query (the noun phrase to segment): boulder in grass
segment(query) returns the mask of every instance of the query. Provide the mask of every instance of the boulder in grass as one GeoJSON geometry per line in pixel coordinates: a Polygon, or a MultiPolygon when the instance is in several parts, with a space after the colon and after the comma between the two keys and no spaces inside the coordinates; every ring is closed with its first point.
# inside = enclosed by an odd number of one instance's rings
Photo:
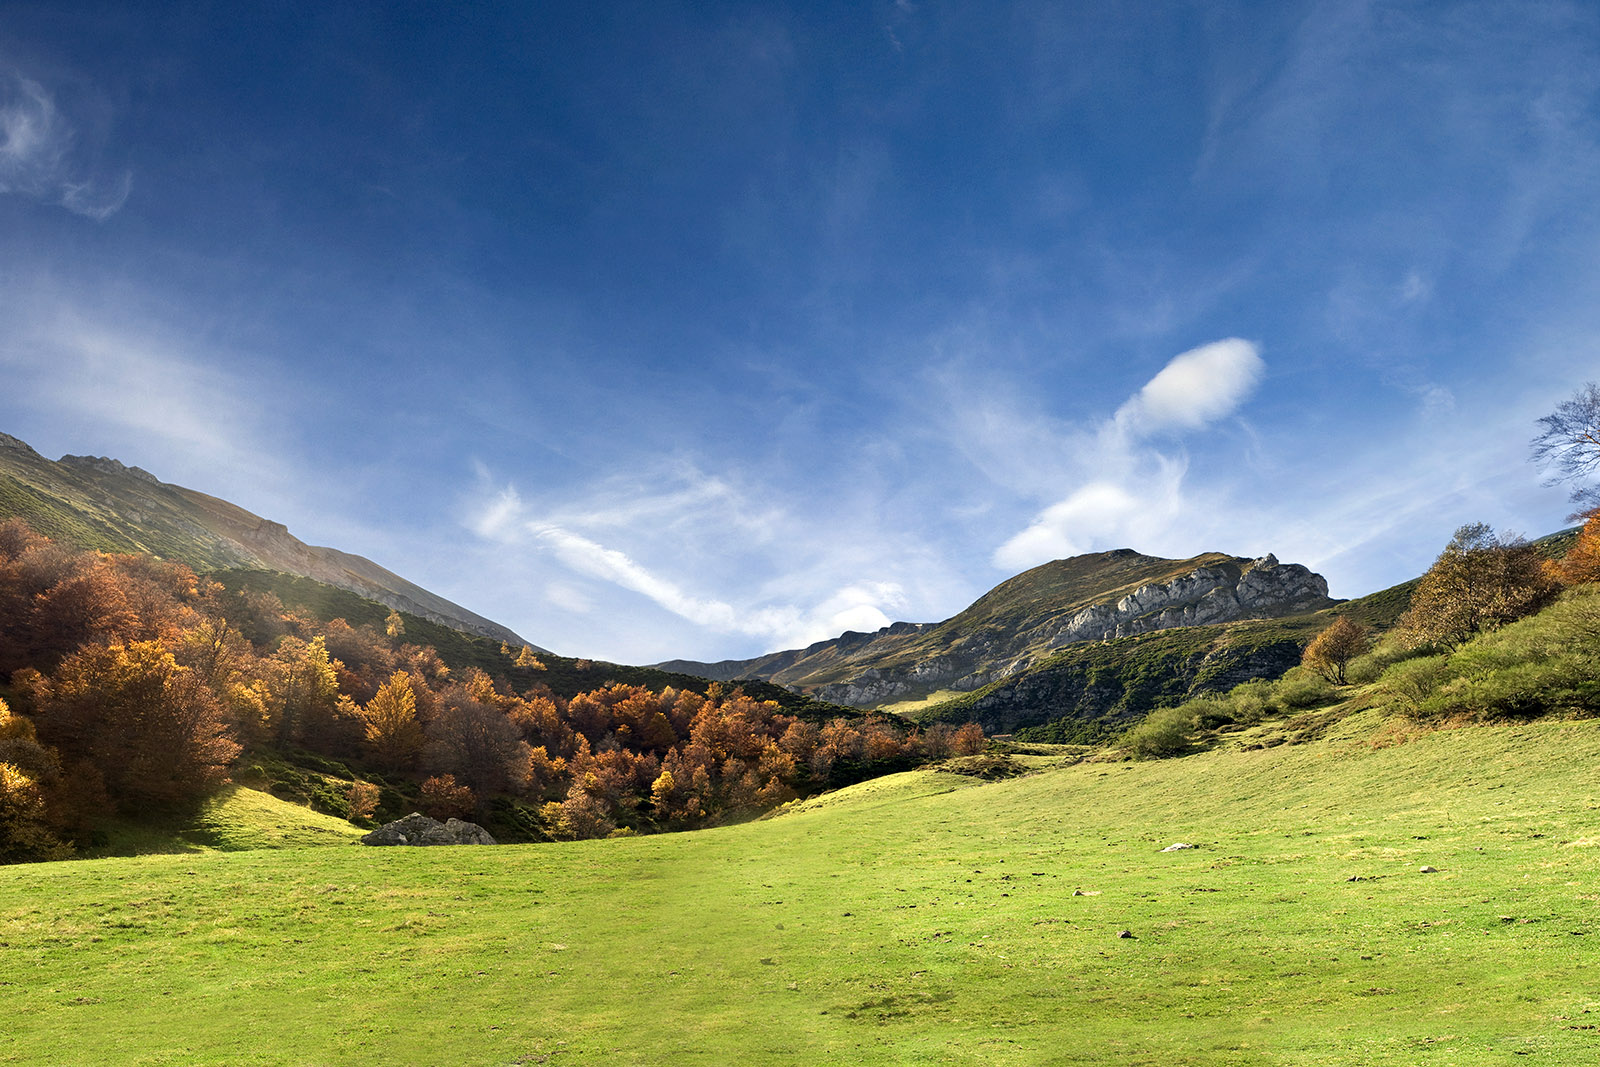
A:
{"type": "Polygon", "coordinates": [[[384,846],[402,845],[419,846],[479,844],[493,846],[496,842],[490,834],[477,824],[453,818],[442,823],[414,811],[405,817],[387,824],[363,836],[360,840],[365,845],[384,846]]]}

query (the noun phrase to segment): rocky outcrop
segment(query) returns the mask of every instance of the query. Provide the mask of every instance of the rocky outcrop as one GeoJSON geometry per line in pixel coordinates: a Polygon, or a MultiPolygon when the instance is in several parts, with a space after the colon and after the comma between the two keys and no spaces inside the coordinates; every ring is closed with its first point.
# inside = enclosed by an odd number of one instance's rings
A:
{"type": "Polygon", "coordinates": [[[150,484],[158,485],[163,484],[153,475],[140,467],[123,465],[120,461],[107,457],[64,455],[59,461],[62,465],[95,471],[104,474],[132,476],[150,484]]]}
{"type": "Polygon", "coordinates": [[[1076,614],[1058,629],[1048,642],[1051,649],[1082,641],[1115,639],[1170,628],[1279,616],[1326,606],[1329,602],[1326,579],[1299,564],[1283,565],[1270,554],[1252,561],[1241,575],[1219,566],[1201,567],[1169,583],[1144,585],[1113,603],[1095,605],[1076,614]]]}
{"type": "Polygon", "coordinates": [[[401,819],[389,823],[359,838],[361,844],[379,846],[492,845],[497,843],[490,834],[477,824],[453,818],[441,822],[415,812],[401,819]]]}

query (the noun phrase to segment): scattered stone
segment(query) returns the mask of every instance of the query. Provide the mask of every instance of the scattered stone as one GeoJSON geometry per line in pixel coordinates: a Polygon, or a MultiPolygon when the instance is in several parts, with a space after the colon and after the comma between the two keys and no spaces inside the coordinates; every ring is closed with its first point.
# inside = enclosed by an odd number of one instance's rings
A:
{"type": "Polygon", "coordinates": [[[493,845],[497,843],[490,834],[477,824],[453,818],[442,823],[414,811],[405,817],[387,824],[363,836],[360,840],[362,844],[378,846],[396,846],[400,845],[419,846],[476,844],[481,845],[493,845]]]}
{"type": "Polygon", "coordinates": [[[1162,853],[1197,848],[1198,846],[1188,843],[1178,842],[1160,850],[1162,853]]]}
{"type": "Polygon", "coordinates": [[[1116,935],[1120,939],[1131,939],[1135,937],[1130,930],[1123,929],[1116,935]]]}
{"type": "Polygon", "coordinates": [[[1437,868],[1430,865],[1425,865],[1420,868],[1420,873],[1437,873],[1437,868]]]}
{"type": "Polygon", "coordinates": [[[1351,875],[1345,880],[1348,882],[1356,882],[1362,880],[1360,875],[1351,875]]]}
{"type": "Polygon", "coordinates": [[[1075,897],[1080,897],[1085,895],[1081,889],[1074,889],[1071,895],[1075,897]]]}

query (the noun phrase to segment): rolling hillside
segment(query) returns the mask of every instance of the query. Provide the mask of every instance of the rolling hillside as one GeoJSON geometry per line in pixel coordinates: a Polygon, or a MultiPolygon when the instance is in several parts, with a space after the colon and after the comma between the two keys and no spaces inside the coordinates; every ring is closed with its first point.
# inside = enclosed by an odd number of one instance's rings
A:
{"type": "Polygon", "coordinates": [[[148,472],[107,458],[67,456],[53,463],[19,439],[0,432],[0,518],[20,517],[40,533],[76,547],[114,552],[142,552],[186,564],[201,572],[237,568],[263,569],[313,579],[433,622],[520,646],[529,643],[509,629],[449,601],[364,558],[334,549],[306,545],[290,534],[285,527],[218,498],[160,481],[148,472]]]}
{"type": "Polygon", "coordinates": [[[1178,761],[1068,764],[1075,756],[1018,756],[1038,773],[997,783],[931,770],[884,778],[816,799],[777,819],[689,834],[559,845],[409,850],[337,846],[28,865],[0,869],[0,920],[8,963],[6,1063],[23,1063],[845,1063],[1277,1065],[1585,1063],[1593,1057],[1597,1002],[1588,943],[1600,933],[1593,771],[1600,747],[1595,723],[1550,721],[1418,733],[1370,711],[1345,718],[1321,742],[1262,749],[1239,743],[1178,761]]]}

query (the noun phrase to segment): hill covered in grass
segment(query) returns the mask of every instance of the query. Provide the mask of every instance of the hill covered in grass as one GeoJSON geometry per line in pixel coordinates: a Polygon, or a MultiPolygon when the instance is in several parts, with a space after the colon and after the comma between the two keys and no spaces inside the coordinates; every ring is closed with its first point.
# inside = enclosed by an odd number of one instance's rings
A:
{"type": "Polygon", "coordinates": [[[1346,713],[1318,741],[1259,748],[1241,736],[1184,759],[1134,763],[1078,762],[1080,751],[1014,756],[1036,773],[996,782],[931,769],[879,779],[807,802],[776,819],[688,834],[552,845],[410,850],[343,846],[28,865],[0,869],[0,922],[8,961],[6,1062],[287,1064],[311,1062],[530,1063],[794,1062],[1032,1064],[1479,1064],[1588,1062],[1599,1008],[1588,942],[1600,934],[1596,723],[1556,720],[1432,730],[1371,708],[1346,713]]]}

